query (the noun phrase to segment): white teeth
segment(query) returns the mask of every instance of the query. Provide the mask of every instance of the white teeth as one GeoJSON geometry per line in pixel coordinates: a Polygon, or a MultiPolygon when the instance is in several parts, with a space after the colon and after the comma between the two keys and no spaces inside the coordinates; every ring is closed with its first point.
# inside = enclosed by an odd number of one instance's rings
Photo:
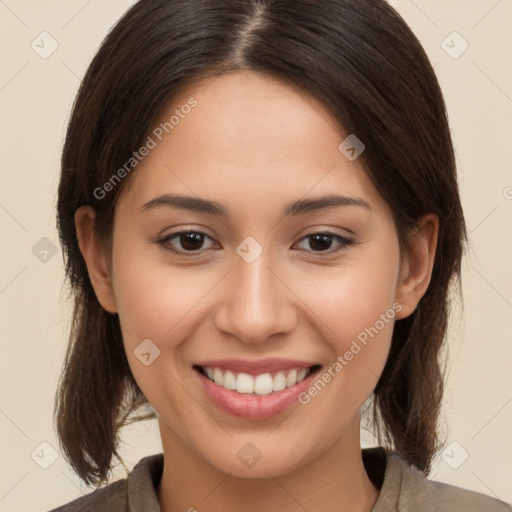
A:
{"type": "Polygon", "coordinates": [[[220,369],[218,368],[214,368],[213,373],[213,377],[216,384],[221,385],[223,384],[223,375],[220,369]]]}
{"type": "Polygon", "coordinates": [[[229,371],[226,371],[224,375],[223,386],[224,387],[229,390],[235,390],[237,386],[236,385],[237,379],[233,373],[229,371]]]}
{"type": "Polygon", "coordinates": [[[266,374],[258,375],[254,381],[254,393],[261,395],[266,395],[271,393],[273,389],[273,380],[269,373],[266,374]]]}
{"type": "Polygon", "coordinates": [[[239,373],[237,377],[236,384],[236,389],[238,393],[253,393],[254,385],[254,379],[250,375],[243,373],[239,373]]]}
{"type": "Polygon", "coordinates": [[[297,371],[296,369],[292,369],[288,374],[286,378],[286,386],[288,387],[296,383],[297,381],[297,371]]]}
{"type": "Polygon", "coordinates": [[[297,377],[297,382],[301,382],[306,376],[308,372],[308,369],[304,368],[303,368],[298,372],[297,377]]]}
{"type": "Polygon", "coordinates": [[[286,388],[286,379],[285,374],[281,371],[274,377],[273,382],[273,388],[272,386],[273,391],[278,391],[282,390],[286,388]]]}
{"type": "Polygon", "coordinates": [[[267,395],[273,392],[280,391],[288,387],[292,386],[305,379],[310,372],[309,368],[294,369],[287,371],[279,371],[273,378],[270,373],[266,373],[255,376],[245,373],[239,373],[236,375],[231,371],[218,368],[205,367],[204,369],[209,379],[228,390],[235,390],[239,393],[244,394],[248,394],[267,395]]]}

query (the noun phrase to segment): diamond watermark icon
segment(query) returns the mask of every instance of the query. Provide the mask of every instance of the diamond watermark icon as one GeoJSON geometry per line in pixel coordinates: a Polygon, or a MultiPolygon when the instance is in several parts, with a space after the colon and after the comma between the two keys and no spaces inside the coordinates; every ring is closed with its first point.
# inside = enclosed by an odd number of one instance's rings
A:
{"type": "Polygon", "coordinates": [[[262,254],[263,250],[262,246],[256,241],[253,237],[249,236],[240,243],[236,249],[236,252],[248,263],[252,263],[262,254]]]}
{"type": "Polygon", "coordinates": [[[57,459],[59,455],[57,451],[47,442],[43,441],[31,452],[31,457],[42,469],[46,469],[50,467],[57,459]]]}
{"type": "Polygon", "coordinates": [[[243,464],[249,468],[253,467],[262,457],[261,451],[252,443],[248,441],[237,453],[237,457],[243,464]]]}
{"type": "Polygon", "coordinates": [[[466,461],[469,456],[469,454],[459,442],[453,441],[445,448],[441,454],[441,458],[453,469],[457,469],[466,461]]]}
{"type": "Polygon", "coordinates": [[[149,339],[145,339],[138,345],[134,351],[134,355],[146,366],[150,365],[159,357],[161,352],[158,346],[149,339]]]}
{"type": "Polygon", "coordinates": [[[350,134],[347,138],[342,141],[338,147],[339,151],[350,161],[354,161],[365,151],[365,146],[363,142],[354,134],[350,134]]]}
{"type": "Polygon", "coordinates": [[[459,32],[455,31],[450,34],[443,40],[441,44],[441,48],[453,59],[457,59],[469,48],[469,44],[459,32]]]}
{"type": "Polygon", "coordinates": [[[43,31],[33,40],[31,44],[31,48],[43,59],[47,59],[58,49],[59,45],[57,41],[52,35],[45,31],[43,31]]]}
{"type": "Polygon", "coordinates": [[[43,263],[47,263],[57,252],[57,248],[53,242],[47,237],[42,237],[32,248],[32,253],[43,263]]]}

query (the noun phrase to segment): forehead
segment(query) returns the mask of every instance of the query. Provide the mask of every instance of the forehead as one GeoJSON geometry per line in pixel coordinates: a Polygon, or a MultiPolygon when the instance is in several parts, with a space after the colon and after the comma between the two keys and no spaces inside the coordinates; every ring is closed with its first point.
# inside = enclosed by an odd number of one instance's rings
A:
{"type": "Polygon", "coordinates": [[[238,72],[193,83],[164,109],[150,135],[155,144],[130,177],[127,195],[141,204],[150,200],[157,194],[176,192],[217,198],[224,203],[236,203],[238,198],[240,207],[248,208],[252,199],[256,209],[276,201],[289,202],[310,193],[315,196],[330,193],[337,193],[365,198],[369,203],[382,201],[363,168],[361,161],[350,161],[337,148],[348,134],[321,103],[305,92],[266,75],[252,72],[238,72]]]}

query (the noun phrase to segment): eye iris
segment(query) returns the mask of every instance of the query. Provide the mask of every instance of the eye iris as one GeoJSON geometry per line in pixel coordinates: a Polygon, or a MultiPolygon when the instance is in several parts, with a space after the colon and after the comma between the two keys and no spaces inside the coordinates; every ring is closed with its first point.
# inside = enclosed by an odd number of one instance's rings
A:
{"type": "Polygon", "coordinates": [[[310,238],[313,242],[312,244],[310,241],[310,245],[312,249],[317,250],[322,250],[329,249],[331,244],[331,237],[330,235],[322,234],[315,234],[310,237],[310,238]]]}
{"type": "Polygon", "coordinates": [[[191,251],[200,249],[204,242],[204,235],[198,233],[190,232],[188,233],[184,233],[180,235],[180,243],[184,249],[191,250],[191,251]]]}
{"type": "MultiPolygon", "coordinates": [[[[205,235],[200,232],[194,232],[182,232],[177,235],[181,246],[186,252],[191,251],[191,252],[200,250],[204,243],[205,235]]],[[[331,246],[333,235],[326,233],[318,233],[308,236],[307,238],[310,242],[310,246],[315,252],[328,250],[331,246]]]]}

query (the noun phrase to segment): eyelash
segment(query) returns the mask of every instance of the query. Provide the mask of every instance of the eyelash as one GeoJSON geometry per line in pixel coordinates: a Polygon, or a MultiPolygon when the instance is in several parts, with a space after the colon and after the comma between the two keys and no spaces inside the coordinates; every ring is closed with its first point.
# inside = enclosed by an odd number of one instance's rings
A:
{"type": "MultiPolygon", "coordinates": [[[[182,235],[191,233],[203,235],[208,238],[211,239],[206,233],[196,230],[186,230],[169,234],[162,238],[156,240],[155,243],[159,244],[167,250],[169,250],[174,253],[188,257],[197,256],[201,251],[183,251],[174,249],[169,246],[169,241],[182,235]]],[[[338,234],[333,233],[329,231],[321,231],[308,234],[298,241],[301,242],[316,235],[326,235],[343,244],[338,249],[325,251],[306,251],[319,255],[337,253],[350,245],[355,244],[353,240],[338,234]]]]}

